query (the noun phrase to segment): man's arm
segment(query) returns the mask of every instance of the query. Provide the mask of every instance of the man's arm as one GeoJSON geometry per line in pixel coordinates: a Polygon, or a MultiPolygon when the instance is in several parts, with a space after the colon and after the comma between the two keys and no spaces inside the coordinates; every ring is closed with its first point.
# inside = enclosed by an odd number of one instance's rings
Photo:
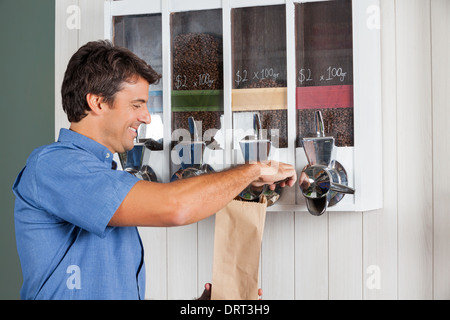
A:
{"type": "Polygon", "coordinates": [[[207,174],[200,176],[164,184],[145,181],[139,181],[130,191],[110,221],[109,226],[143,226],[166,227],[188,225],[206,218],[214,214],[225,206],[239,194],[248,184],[261,185],[267,184],[271,185],[276,182],[288,179],[283,185],[293,186],[296,181],[296,173],[293,166],[273,161],[267,164],[260,163],[243,165],[222,172],[207,174]]]}

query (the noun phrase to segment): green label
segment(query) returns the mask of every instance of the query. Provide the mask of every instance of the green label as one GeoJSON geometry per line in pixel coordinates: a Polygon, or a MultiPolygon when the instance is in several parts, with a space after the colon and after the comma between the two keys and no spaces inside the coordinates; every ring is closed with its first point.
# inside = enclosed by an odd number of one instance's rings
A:
{"type": "Polygon", "coordinates": [[[172,112],[201,111],[223,111],[223,90],[184,90],[180,91],[172,91],[172,112]]]}

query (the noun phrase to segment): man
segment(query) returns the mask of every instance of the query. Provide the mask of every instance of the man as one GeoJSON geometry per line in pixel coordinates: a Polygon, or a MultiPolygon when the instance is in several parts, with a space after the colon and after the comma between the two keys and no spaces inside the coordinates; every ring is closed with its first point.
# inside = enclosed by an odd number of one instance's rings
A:
{"type": "Polygon", "coordinates": [[[293,186],[297,174],[292,166],[276,162],[242,165],[229,170],[166,184],[141,181],[129,173],[115,170],[113,154],[132,150],[139,125],[151,122],[147,106],[149,85],[158,81],[160,76],[142,60],[126,49],[117,47],[106,41],[89,42],[77,51],[69,62],[62,86],[62,103],[71,125],[69,130],[62,128],[57,142],[37,149],[31,154],[25,167],[17,177],[13,190],[16,196],[15,221],[17,244],[24,280],[21,292],[21,299],[143,299],[145,290],[143,250],[136,226],[168,227],[192,224],[217,212],[249,184],[260,186],[266,184],[273,186],[276,181],[288,179],[283,185],[293,186]]]}

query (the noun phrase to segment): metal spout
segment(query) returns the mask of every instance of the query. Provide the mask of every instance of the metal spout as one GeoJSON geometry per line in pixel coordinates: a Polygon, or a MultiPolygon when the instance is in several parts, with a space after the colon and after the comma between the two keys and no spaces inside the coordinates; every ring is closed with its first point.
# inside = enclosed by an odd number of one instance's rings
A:
{"type": "MultiPolygon", "coordinates": [[[[269,140],[263,138],[263,131],[259,114],[255,113],[253,116],[253,126],[254,134],[247,136],[239,142],[242,153],[244,157],[245,163],[248,163],[268,160],[272,144],[269,140]]],[[[264,195],[267,199],[267,205],[270,206],[274,205],[280,198],[282,193],[282,188],[278,187],[273,191],[269,189],[267,185],[257,188],[250,185],[242,191],[239,195],[240,198],[245,201],[258,201],[264,195]]]]}
{"type": "Polygon", "coordinates": [[[128,171],[132,170],[139,171],[141,168],[143,163],[143,159],[145,148],[143,143],[136,143],[133,149],[123,153],[120,153],[119,156],[122,167],[124,171],[128,171]]]}
{"type": "Polygon", "coordinates": [[[310,166],[311,165],[317,165],[330,166],[334,158],[335,142],[334,137],[326,137],[324,131],[324,126],[323,117],[321,111],[316,111],[315,116],[316,133],[316,137],[303,138],[303,147],[310,166]]]}
{"type": "Polygon", "coordinates": [[[271,143],[268,139],[263,139],[261,124],[261,122],[259,114],[254,114],[253,122],[254,136],[248,136],[239,142],[240,146],[242,152],[244,157],[245,163],[264,161],[268,160],[271,148],[271,143]]]}
{"type": "Polygon", "coordinates": [[[306,198],[306,202],[308,210],[313,216],[321,216],[325,213],[328,208],[328,204],[327,197],[322,197],[324,198],[314,199],[310,199],[306,198]]]}
{"type": "Polygon", "coordinates": [[[179,157],[181,164],[182,170],[190,167],[198,168],[202,167],[203,163],[203,159],[204,151],[206,147],[206,143],[200,140],[200,135],[194,118],[189,116],[188,123],[191,140],[189,141],[182,141],[175,146],[175,149],[179,157]]]}
{"type": "Polygon", "coordinates": [[[119,153],[119,157],[123,170],[137,177],[138,179],[147,181],[158,182],[158,179],[155,172],[151,167],[147,165],[143,165],[143,160],[146,147],[144,143],[136,143],[133,149],[123,153],[119,153]]]}
{"type": "Polygon", "coordinates": [[[206,145],[205,143],[200,141],[196,142],[187,142],[183,141],[178,144],[175,147],[176,150],[181,162],[181,167],[184,169],[190,167],[201,167],[203,164],[203,156],[206,145]]]}
{"type": "Polygon", "coordinates": [[[270,140],[241,140],[240,143],[240,147],[244,157],[245,163],[257,162],[262,161],[267,161],[270,153],[271,145],[270,140]]]}
{"type": "Polygon", "coordinates": [[[204,152],[207,144],[201,140],[201,135],[194,118],[189,116],[188,123],[191,140],[189,141],[182,141],[175,146],[175,149],[181,162],[181,168],[173,174],[170,181],[175,181],[201,175],[207,173],[214,172],[214,169],[209,165],[204,163],[204,152]]]}

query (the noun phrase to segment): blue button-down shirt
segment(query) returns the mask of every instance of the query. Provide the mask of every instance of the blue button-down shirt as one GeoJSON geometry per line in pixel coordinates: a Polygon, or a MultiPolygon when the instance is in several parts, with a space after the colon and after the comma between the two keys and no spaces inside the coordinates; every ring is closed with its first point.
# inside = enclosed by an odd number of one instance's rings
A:
{"type": "Polygon", "coordinates": [[[15,217],[16,241],[23,274],[22,299],[137,299],[144,298],[145,286],[145,269],[143,259],[143,248],[137,229],[133,227],[108,227],[108,223],[130,190],[139,179],[126,172],[114,170],[113,155],[106,147],[82,135],[62,128],[58,142],[34,150],[27,161],[25,168],[19,174],[13,187],[16,196],[15,217]]]}

